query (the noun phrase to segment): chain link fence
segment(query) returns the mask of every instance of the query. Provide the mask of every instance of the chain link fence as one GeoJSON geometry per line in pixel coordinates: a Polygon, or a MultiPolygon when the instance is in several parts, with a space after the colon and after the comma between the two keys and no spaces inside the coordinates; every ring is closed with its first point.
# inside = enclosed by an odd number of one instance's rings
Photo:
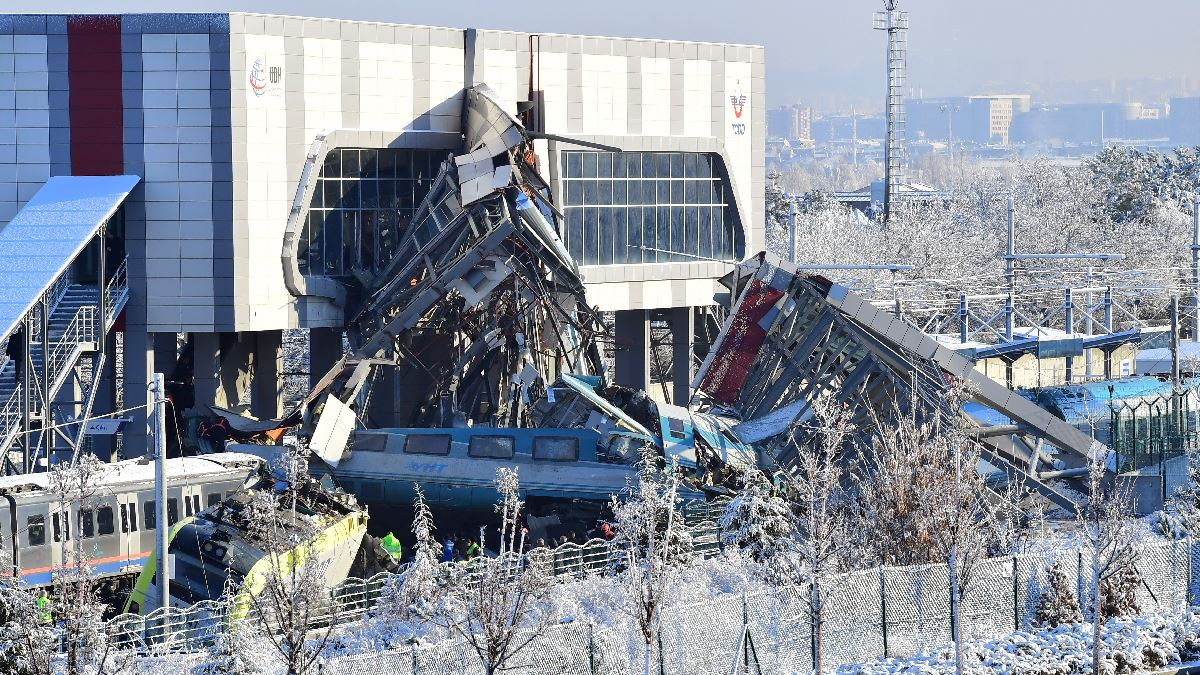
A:
{"type": "MultiPolygon", "coordinates": [[[[816,645],[807,586],[796,586],[662,609],[660,638],[650,648],[651,672],[666,674],[811,671],[816,645]]],[[[901,658],[951,642],[950,584],[947,565],[936,564],[898,568],[879,568],[835,576],[822,582],[823,611],[821,637],[824,670],[890,657],[901,658]]],[[[1091,560],[1085,550],[1056,550],[989,559],[975,569],[961,606],[962,633],[965,640],[992,639],[1030,626],[1052,565],[1060,563],[1086,613],[1091,611],[1091,560]]],[[[577,622],[554,626],[536,639],[515,660],[511,671],[529,675],[587,674],[592,675],[628,675],[643,672],[647,650],[635,622],[628,620],[603,627],[577,622]]],[[[1174,613],[1197,600],[1200,542],[1187,540],[1152,544],[1142,547],[1136,567],[1142,579],[1137,595],[1142,614],[1174,613]]],[[[326,664],[323,673],[335,675],[422,675],[448,673],[483,674],[479,659],[467,643],[456,641],[336,659],[326,664]]]]}

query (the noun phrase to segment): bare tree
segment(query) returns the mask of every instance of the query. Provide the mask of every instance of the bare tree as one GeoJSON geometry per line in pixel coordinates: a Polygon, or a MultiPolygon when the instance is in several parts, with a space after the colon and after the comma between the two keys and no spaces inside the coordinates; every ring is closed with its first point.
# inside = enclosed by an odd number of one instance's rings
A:
{"type": "Polygon", "coordinates": [[[110,643],[103,619],[105,606],[100,600],[89,553],[83,549],[84,530],[92,527],[91,515],[95,510],[103,488],[104,464],[93,455],[83,455],[75,462],[54,464],[49,473],[50,492],[56,496],[57,512],[52,514],[54,537],[60,544],[61,567],[55,570],[53,597],[62,643],[65,648],[63,668],[67,675],[80,675],[86,672],[98,674],[121,672],[132,655],[118,653],[110,643]]]}
{"type": "Polygon", "coordinates": [[[501,519],[496,557],[477,557],[461,567],[453,567],[452,591],[442,594],[437,612],[431,613],[431,621],[465,640],[475,651],[488,675],[513,666],[513,660],[544,632],[552,620],[547,603],[554,580],[542,566],[534,564],[523,553],[526,531],[521,524],[522,501],[519,496],[519,476],[517,470],[502,468],[497,472],[496,487],[501,496],[495,508],[501,519]]]}
{"type": "Polygon", "coordinates": [[[799,567],[797,573],[809,583],[808,606],[814,648],[814,673],[821,673],[823,660],[823,612],[825,597],[821,586],[830,574],[844,570],[853,545],[848,498],[843,488],[845,449],[854,429],[848,408],[829,398],[823,398],[812,401],[813,414],[807,424],[814,433],[806,443],[794,443],[796,455],[791,471],[784,473],[787,494],[796,502],[796,537],[799,567]]]}
{"type": "Polygon", "coordinates": [[[249,639],[260,640],[270,644],[288,675],[305,675],[315,671],[323,651],[330,639],[330,632],[320,627],[324,621],[336,625],[339,612],[338,604],[331,601],[326,584],[326,563],[320,561],[314,549],[313,525],[297,515],[300,482],[307,474],[305,455],[297,448],[291,448],[281,456],[275,470],[283,477],[283,490],[277,493],[261,490],[257,491],[245,512],[249,533],[262,547],[269,565],[259,579],[247,580],[247,586],[261,584],[261,590],[246,588],[238,595],[250,610],[250,621],[238,627],[249,639]]]}
{"type": "Polygon", "coordinates": [[[14,567],[11,554],[8,550],[0,550],[0,558],[3,562],[5,573],[0,575],[0,672],[16,675],[51,675],[57,645],[53,627],[36,605],[35,593],[23,587],[14,567]]]}
{"type": "Polygon", "coordinates": [[[644,448],[636,485],[628,487],[624,501],[613,496],[612,507],[617,534],[613,541],[613,549],[620,552],[621,577],[630,600],[629,610],[637,624],[644,643],[644,674],[649,675],[653,651],[660,627],[660,611],[670,594],[678,575],[678,567],[691,559],[691,539],[678,512],[678,474],[673,466],[663,471],[658,468],[658,459],[652,448],[644,448]]]}
{"type": "Polygon", "coordinates": [[[1088,492],[1085,504],[1077,512],[1078,526],[1092,561],[1091,608],[1093,623],[1093,672],[1099,672],[1102,646],[1101,635],[1102,623],[1104,619],[1102,593],[1106,584],[1115,584],[1131,572],[1136,574],[1135,565],[1142,540],[1142,533],[1132,516],[1132,487],[1107,474],[1107,457],[1097,454],[1088,465],[1088,492]]]}
{"type": "Polygon", "coordinates": [[[435,534],[433,518],[420,485],[414,484],[415,496],[414,500],[412,530],[415,537],[415,544],[412,560],[398,573],[389,578],[385,587],[378,617],[390,622],[426,621],[449,581],[449,572],[438,563],[439,547],[435,534]]]}

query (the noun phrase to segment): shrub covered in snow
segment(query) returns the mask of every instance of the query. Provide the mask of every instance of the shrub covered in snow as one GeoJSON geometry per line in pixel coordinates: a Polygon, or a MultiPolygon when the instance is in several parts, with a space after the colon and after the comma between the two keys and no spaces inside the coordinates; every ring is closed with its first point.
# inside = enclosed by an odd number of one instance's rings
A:
{"type": "Polygon", "coordinates": [[[1071,582],[1060,563],[1056,562],[1049,571],[1048,583],[1039,600],[1035,612],[1034,625],[1045,628],[1053,628],[1061,625],[1079,623],[1083,619],[1079,602],[1074,593],[1071,582]]]}
{"type": "Polygon", "coordinates": [[[1137,597],[1137,589],[1142,583],[1142,576],[1133,565],[1123,568],[1101,583],[1101,608],[1102,616],[1106,618],[1136,616],[1141,610],[1137,597]]]}
{"type": "MultiPolygon", "coordinates": [[[[968,643],[963,646],[964,672],[973,675],[1082,675],[1092,673],[1092,624],[1070,624],[1034,632],[1016,632],[999,639],[968,643]]],[[[1113,619],[1102,625],[1101,675],[1118,675],[1151,672],[1155,669],[1193,659],[1200,654],[1200,615],[1190,612],[1178,617],[1155,616],[1139,619],[1113,619]]],[[[946,646],[926,651],[908,659],[893,659],[839,669],[839,675],[931,675],[955,672],[953,647],[946,646]]]]}

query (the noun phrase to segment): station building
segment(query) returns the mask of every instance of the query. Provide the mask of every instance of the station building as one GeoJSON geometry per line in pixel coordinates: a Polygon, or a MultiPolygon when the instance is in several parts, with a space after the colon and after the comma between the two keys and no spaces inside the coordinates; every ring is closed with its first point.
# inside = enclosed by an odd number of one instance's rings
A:
{"type": "MultiPolygon", "coordinates": [[[[561,234],[584,272],[591,303],[616,314],[617,381],[647,387],[650,320],[668,320],[677,345],[691,345],[698,313],[722,289],[716,281],[740,258],[764,246],[764,50],[757,46],[525,33],[233,13],[228,14],[0,15],[0,224],[11,220],[52,176],[126,175],[140,178],[109,227],[122,237],[128,266],[129,299],[115,328],[123,333],[124,405],[144,402],[150,373],[174,369],[184,334],[194,373],[196,403],[230,406],[250,392],[252,413],[262,418],[280,415],[282,330],[311,330],[312,372],[318,377],[340,352],[345,315],[337,294],[380,264],[405,229],[443,160],[462,149],[464,88],[485,83],[542,138],[537,143],[539,169],[551,181],[555,202],[565,215],[561,234]]],[[[686,397],[691,353],[677,347],[672,378],[676,397],[686,397]]],[[[126,441],[139,443],[144,426],[134,420],[126,441]]]]}

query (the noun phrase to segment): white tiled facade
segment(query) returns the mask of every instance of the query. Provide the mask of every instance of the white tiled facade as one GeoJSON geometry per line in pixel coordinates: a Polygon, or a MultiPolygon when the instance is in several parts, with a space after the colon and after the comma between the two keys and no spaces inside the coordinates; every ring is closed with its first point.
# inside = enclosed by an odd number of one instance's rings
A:
{"type": "Polygon", "coordinates": [[[7,223],[17,211],[50,177],[50,116],[48,74],[48,37],[43,35],[11,35],[0,35],[0,223],[7,223]]]}

